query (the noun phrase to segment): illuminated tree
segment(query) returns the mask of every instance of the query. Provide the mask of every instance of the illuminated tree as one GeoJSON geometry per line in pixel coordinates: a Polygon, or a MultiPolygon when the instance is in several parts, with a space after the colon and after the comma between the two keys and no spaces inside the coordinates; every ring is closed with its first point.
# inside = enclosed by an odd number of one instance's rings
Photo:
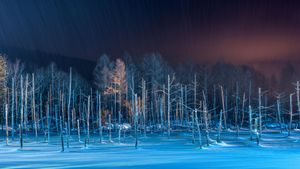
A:
{"type": "MultiPolygon", "coordinates": [[[[113,84],[109,87],[107,89],[105,92],[107,94],[115,94],[115,97],[118,93],[119,110],[118,111],[118,120],[119,126],[121,123],[121,117],[122,99],[122,94],[126,93],[127,91],[126,71],[125,63],[121,60],[121,59],[117,59],[116,62],[115,68],[113,73],[111,73],[111,78],[112,82],[110,83],[113,84]]],[[[120,142],[121,131],[121,127],[119,127],[119,140],[120,142]]],[[[116,100],[116,97],[115,98],[116,100]]]]}

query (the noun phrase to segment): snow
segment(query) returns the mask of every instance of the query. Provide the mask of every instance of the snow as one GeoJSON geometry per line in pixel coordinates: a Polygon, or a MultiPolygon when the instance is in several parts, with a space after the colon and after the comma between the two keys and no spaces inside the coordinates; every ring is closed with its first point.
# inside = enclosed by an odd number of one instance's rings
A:
{"type": "MultiPolygon", "coordinates": [[[[135,168],[152,169],[183,168],[187,169],[192,168],[270,168],[297,168],[300,157],[300,133],[294,131],[289,138],[285,133],[275,132],[264,132],[260,146],[256,145],[255,139],[249,140],[247,131],[240,132],[240,137],[236,137],[236,133],[232,132],[221,133],[222,142],[212,144],[201,149],[200,150],[197,139],[195,144],[192,144],[190,133],[173,133],[170,140],[166,136],[159,133],[153,134],[149,134],[145,137],[140,137],[138,149],[134,148],[134,137],[127,135],[126,139],[122,138],[122,143],[119,144],[116,136],[113,144],[106,141],[100,145],[99,139],[96,135],[91,138],[91,143],[84,149],[84,144],[77,141],[77,136],[73,136],[70,144],[70,148],[65,148],[65,152],[61,152],[61,148],[60,141],[58,136],[52,136],[50,144],[44,141],[44,137],[40,137],[38,143],[34,142],[34,137],[27,135],[25,138],[24,149],[19,149],[18,140],[13,141],[9,140],[9,145],[5,145],[5,137],[0,137],[0,168],[110,168],[114,169],[123,168],[135,168]]],[[[215,133],[210,134],[211,139],[215,139],[215,133]]],[[[203,138],[203,145],[207,144],[204,136],[203,138]]],[[[104,139],[107,140],[106,134],[104,139]]]]}

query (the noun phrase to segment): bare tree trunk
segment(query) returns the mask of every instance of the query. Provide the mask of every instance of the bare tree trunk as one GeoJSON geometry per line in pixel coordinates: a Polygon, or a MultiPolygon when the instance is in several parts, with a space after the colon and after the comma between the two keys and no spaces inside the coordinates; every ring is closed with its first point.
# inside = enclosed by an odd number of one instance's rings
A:
{"type": "Polygon", "coordinates": [[[259,138],[261,138],[262,132],[262,112],[261,109],[262,107],[261,94],[262,96],[261,92],[261,88],[257,89],[260,91],[258,91],[259,95],[259,108],[258,106],[259,114],[259,138]]]}
{"type": "Polygon", "coordinates": [[[100,143],[102,143],[102,113],[101,98],[101,94],[100,92],[98,96],[99,98],[98,97],[99,104],[98,102],[99,109],[98,107],[99,115],[99,129],[100,143]]]}
{"type": "Polygon", "coordinates": [[[278,96],[277,99],[277,110],[278,122],[280,126],[280,132],[282,132],[282,128],[281,117],[281,113],[280,100],[280,96],[278,96]]]}
{"type": "MultiPolygon", "coordinates": [[[[54,108],[54,99],[51,98],[54,98],[54,89],[55,91],[54,82],[54,65],[52,62],[51,67],[51,86],[50,90],[51,88],[50,95],[50,100],[49,104],[50,103],[49,107],[49,111],[51,112],[55,112],[55,114],[57,113],[56,112],[54,108]]],[[[57,132],[58,126],[57,121],[57,117],[56,115],[55,121],[56,130],[57,132]]]]}
{"type": "Polygon", "coordinates": [[[72,90],[72,100],[71,98],[72,102],[72,104],[71,108],[72,106],[71,111],[71,129],[74,129],[76,125],[76,115],[75,102],[74,104],[75,100],[75,92],[76,91],[72,90]]]}
{"type": "MultiPolygon", "coordinates": [[[[117,112],[117,95],[115,91],[114,96],[114,119],[116,119],[117,115],[116,116],[117,112]]],[[[115,88],[116,90],[116,87],[115,88]]]]}
{"type": "Polygon", "coordinates": [[[195,128],[194,130],[195,123],[195,118],[194,120],[195,116],[195,113],[197,112],[195,112],[197,108],[197,84],[196,73],[194,76],[194,111],[192,111],[192,140],[193,138],[192,143],[195,144],[195,128]]]}
{"type": "Polygon", "coordinates": [[[143,107],[143,122],[144,132],[144,136],[146,136],[146,84],[145,80],[142,80],[142,93],[143,107]]]}
{"type": "Polygon", "coordinates": [[[222,110],[220,111],[219,122],[219,128],[218,133],[217,142],[221,142],[221,137],[222,123],[222,118],[223,114],[222,116],[222,110]]]}
{"type": "Polygon", "coordinates": [[[91,100],[90,102],[90,96],[88,96],[88,100],[87,115],[87,120],[86,118],[87,124],[87,141],[88,145],[90,141],[90,125],[89,121],[90,117],[90,104],[91,100]]]}
{"type": "Polygon", "coordinates": [[[28,110],[27,104],[28,102],[28,74],[26,74],[25,89],[25,98],[24,102],[25,100],[24,115],[24,123],[25,133],[27,130],[28,116],[27,110],[28,110]]]}
{"type": "Polygon", "coordinates": [[[250,140],[252,140],[252,109],[250,105],[249,108],[249,128],[250,136],[250,140]]]}
{"type": "Polygon", "coordinates": [[[36,109],[35,105],[36,107],[35,100],[35,77],[33,73],[32,75],[32,109],[34,122],[35,134],[35,139],[37,143],[38,141],[38,137],[37,122],[36,113],[36,109]]]}
{"type": "Polygon", "coordinates": [[[183,117],[184,119],[183,114],[183,105],[184,103],[183,102],[184,98],[183,87],[181,83],[180,88],[181,93],[180,100],[180,117],[181,127],[183,124],[183,117]]]}
{"type": "Polygon", "coordinates": [[[13,142],[14,140],[14,113],[15,109],[14,111],[15,102],[14,104],[15,100],[15,78],[12,78],[12,92],[11,96],[12,94],[12,98],[11,113],[11,128],[12,126],[11,135],[13,142]]]}
{"type": "Polygon", "coordinates": [[[213,112],[214,110],[213,119],[216,120],[218,119],[216,119],[217,115],[216,104],[216,87],[217,86],[213,85],[213,112]]]}
{"type": "Polygon", "coordinates": [[[71,122],[73,122],[71,124],[73,125],[71,125],[73,130],[74,128],[75,130],[76,124],[76,111],[75,107],[73,107],[71,113],[72,111],[72,115],[71,120],[72,118],[71,122]]]}
{"type": "Polygon", "coordinates": [[[47,122],[48,136],[48,145],[50,142],[50,106],[48,101],[47,106],[47,111],[46,109],[47,116],[46,114],[47,118],[47,122]]]}
{"type": "Polygon", "coordinates": [[[197,113],[198,115],[197,111],[199,110],[195,109],[195,119],[197,127],[198,134],[199,144],[200,148],[202,148],[202,143],[201,132],[199,123],[198,118],[198,116],[197,113]]]}
{"type": "Polygon", "coordinates": [[[160,111],[159,109],[160,113],[160,121],[161,129],[163,129],[164,124],[164,120],[163,115],[164,117],[163,104],[163,98],[160,97],[159,100],[160,104],[159,102],[160,106],[160,111]]]}
{"type": "Polygon", "coordinates": [[[78,134],[78,141],[79,143],[81,138],[80,137],[80,132],[81,134],[80,129],[80,121],[81,120],[77,119],[77,128],[78,132],[77,130],[78,134]]]}
{"type": "Polygon", "coordinates": [[[111,129],[111,114],[109,114],[109,142],[112,142],[111,129]]]}
{"type": "Polygon", "coordinates": [[[203,91],[203,100],[204,98],[203,107],[204,118],[205,126],[205,130],[206,136],[207,146],[209,146],[209,140],[210,140],[209,136],[209,132],[208,119],[208,115],[207,104],[205,94],[203,91]]]}
{"type": "MultiPolygon", "coordinates": [[[[132,76],[131,79],[131,104],[132,110],[134,108],[135,104],[135,93],[134,80],[134,76],[132,76]]],[[[134,116],[132,116],[132,119],[131,119],[134,124],[134,116]]],[[[132,113],[134,113],[133,110],[132,113]]]]}
{"type": "Polygon", "coordinates": [[[64,152],[64,143],[63,134],[62,127],[63,129],[62,124],[62,118],[60,115],[60,130],[61,144],[62,150],[60,151],[64,152]]]}
{"type": "Polygon", "coordinates": [[[170,77],[168,74],[168,81],[167,94],[168,99],[167,97],[168,100],[167,111],[168,127],[168,138],[170,138],[170,114],[171,108],[170,110],[171,106],[170,103],[171,105],[170,96],[170,77]]]}
{"type": "Polygon", "coordinates": [[[222,110],[223,113],[222,113],[224,117],[224,125],[225,129],[227,129],[226,122],[226,117],[225,112],[226,114],[225,101],[223,88],[221,85],[221,94],[222,102],[222,106],[223,110],[222,108],[223,112],[222,110]]]}
{"type": "Polygon", "coordinates": [[[135,106],[133,108],[134,114],[135,112],[134,118],[134,122],[135,126],[134,124],[135,128],[135,147],[137,150],[138,144],[138,130],[137,132],[138,124],[138,105],[137,96],[135,93],[135,106]]]}
{"type": "Polygon", "coordinates": [[[23,146],[23,140],[22,127],[21,126],[23,125],[19,124],[19,129],[20,127],[19,133],[20,143],[20,147],[22,150],[23,146]]]}
{"type": "Polygon", "coordinates": [[[239,126],[238,122],[239,118],[239,90],[238,81],[236,84],[236,98],[235,102],[236,100],[235,107],[235,121],[236,133],[238,137],[239,135],[239,126]]]}
{"type": "Polygon", "coordinates": [[[9,132],[8,131],[8,105],[6,102],[5,107],[5,117],[6,121],[5,119],[6,123],[6,145],[8,145],[9,132]]]}
{"type": "Polygon", "coordinates": [[[292,126],[293,115],[293,112],[292,105],[293,107],[292,102],[292,98],[293,94],[290,94],[290,114],[289,112],[290,116],[289,129],[288,136],[292,135],[291,134],[292,126]]]}
{"type": "Polygon", "coordinates": [[[24,115],[24,103],[23,105],[24,99],[23,84],[23,78],[21,75],[21,83],[20,81],[21,85],[21,95],[20,102],[21,106],[20,104],[21,108],[20,112],[21,114],[21,122],[20,120],[21,127],[21,131],[23,128],[23,123],[24,119],[23,121],[24,115]]]}
{"type": "Polygon", "coordinates": [[[258,130],[258,120],[259,119],[255,118],[255,126],[254,124],[255,128],[255,132],[256,136],[257,145],[259,145],[259,133],[257,132],[258,130]]]}
{"type": "Polygon", "coordinates": [[[67,112],[68,110],[67,114],[68,122],[67,126],[68,124],[67,129],[68,127],[67,131],[68,135],[67,133],[67,148],[69,148],[70,131],[70,113],[71,109],[70,109],[72,90],[72,68],[70,68],[69,81],[69,88],[68,103],[68,108],[67,112]]]}
{"type": "Polygon", "coordinates": [[[118,132],[119,144],[121,141],[121,132],[122,128],[121,119],[121,109],[122,107],[121,102],[122,94],[120,90],[119,93],[119,103],[118,118],[119,128],[118,132]]]}
{"type": "Polygon", "coordinates": [[[300,91],[299,93],[300,89],[300,85],[298,80],[296,86],[297,101],[297,111],[298,109],[299,121],[300,119],[300,93],[299,95],[300,91]]]}
{"type": "Polygon", "coordinates": [[[22,150],[23,146],[23,136],[22,132],[23,128],[23,118],[24,114],[23,116],[24,111],[23,113],[24,108],[23,105],[24,107],[23,103],[24,97],[23,92],[24,94],[23,89],[23,78],[21,74],[21,97],[20,101],[21,107],[21,112],[20,110],[21,114],[21,119],[19,127],[20,133],[20,137],[19,135],[20,139],[20,147],[22,150]]]}
{"type": "Polygon", "coordinates": [[[244,120],[245,108],[245,103],[246,101],[245,96],[245,92],[243,95],[242,108],[242,114],[241,123],[241,127],[243,127],[244,120]]]}
{"type": "Polygon", "coordinates": [[[41,121],[41,126],[39,126],[39,127],[43,126],[41,127],[44,128],[44,121],[43,116],[43,112],[42,107],[43,109],[43,104],[42,93],[40,93],[39,98],[40,102],[39,100],[40,107],[39,105],[39,112],[41,121]]]}

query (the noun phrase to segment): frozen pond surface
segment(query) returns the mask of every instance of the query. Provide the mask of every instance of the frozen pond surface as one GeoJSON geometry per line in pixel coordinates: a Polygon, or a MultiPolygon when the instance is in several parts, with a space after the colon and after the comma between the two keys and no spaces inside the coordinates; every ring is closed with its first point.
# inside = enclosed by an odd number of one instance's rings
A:
{"type": "MultiPolygon", "coordinates": [[[[220,168],[299,168],[300,154],[300,135],[295,133],[294,136],[287,137],[285,133],[281,134],[264,134],[262,139],[261,146],[257,146],[255,142],[251,142],[245,134],[237,138],[234,133],[229,132],[227,137],[223,138],[224,142],[217,144],[215,143],[201,149],[196,145],[192,144],[188,134],[174,135],[170,140],[165,136],[149,136],[140,138],[140,144],[138,149],[134,148],[132,137],[126,137],[126,143],[107,143],[99,144],[96,137],[91,140],[91,144],[85,149],[84,144],[76,142],[76,136],[70,145],[70,148],[66,148],[65,152],[61,152],[61,146],[58,141],[54,141],[59,137],[53,137],[53,141],[49,144],[43,141],[36,143],[28,138],[26,139],[30,141],[24,143],[24,148],[20,151],[17,140],[6,147],[3,136],[1,140],[0,151],[0,168],[113,168],[150,168],[220,168]]],[[[204,138],[203,144],[206,142],[204,138]]]]}

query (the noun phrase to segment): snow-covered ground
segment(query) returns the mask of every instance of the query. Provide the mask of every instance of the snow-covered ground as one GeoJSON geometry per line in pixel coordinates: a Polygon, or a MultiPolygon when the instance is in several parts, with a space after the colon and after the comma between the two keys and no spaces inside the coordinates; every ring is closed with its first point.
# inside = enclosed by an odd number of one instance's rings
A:
{"type": "MultiPolygon", "coordinates": [[[[61,152],[61,148],[60,141],[58,136],[52,136],[50,144],[43,142],[44,138],[39,138],[39,143],[37,143],[29,136],[25,137],[25,141],[23,149],[19,149],[19,145],[17,140],[6,145],[4,137],[0,138],[0,168],[123,168],[147,168],[151,169],[168,168],[237,168],[299,168],[300,154],[300,133],[293,132],[291,137],[287,137],[287,133],[281,133],[270,131],[264,133],[260,146],[256,145],[255,141],[250,141],[247,131],[242,132],[237,139],[236,132],[229,131],[222,135],[223,143],[214,143],[207,147],[200,149],[197,144],[199,140],[196,140],[196,144],[192,144],[191,137],[189,133],[174,133],[170,139],[165,136],[158,134],[149,134],[145,137],[139,138],[139,148],[135,150],[133,137],[126,137],[126,143],[123,139],[120,145],[116,139],[113,144],[106,141],[102,144],[99,143],[99,138],[95,136],[91,139],[91,143],[84,149],[84,143],[79,143],[76,136],[73,136],[73,140],[70,144],[70,148],[65,148],[65,152],[61,152]]],[[[215,135],[211,133],[211,138],[214,139],[215,135]]],[[[205,137],[203,137],[203,144],[206,143],[205,137]]]]}

